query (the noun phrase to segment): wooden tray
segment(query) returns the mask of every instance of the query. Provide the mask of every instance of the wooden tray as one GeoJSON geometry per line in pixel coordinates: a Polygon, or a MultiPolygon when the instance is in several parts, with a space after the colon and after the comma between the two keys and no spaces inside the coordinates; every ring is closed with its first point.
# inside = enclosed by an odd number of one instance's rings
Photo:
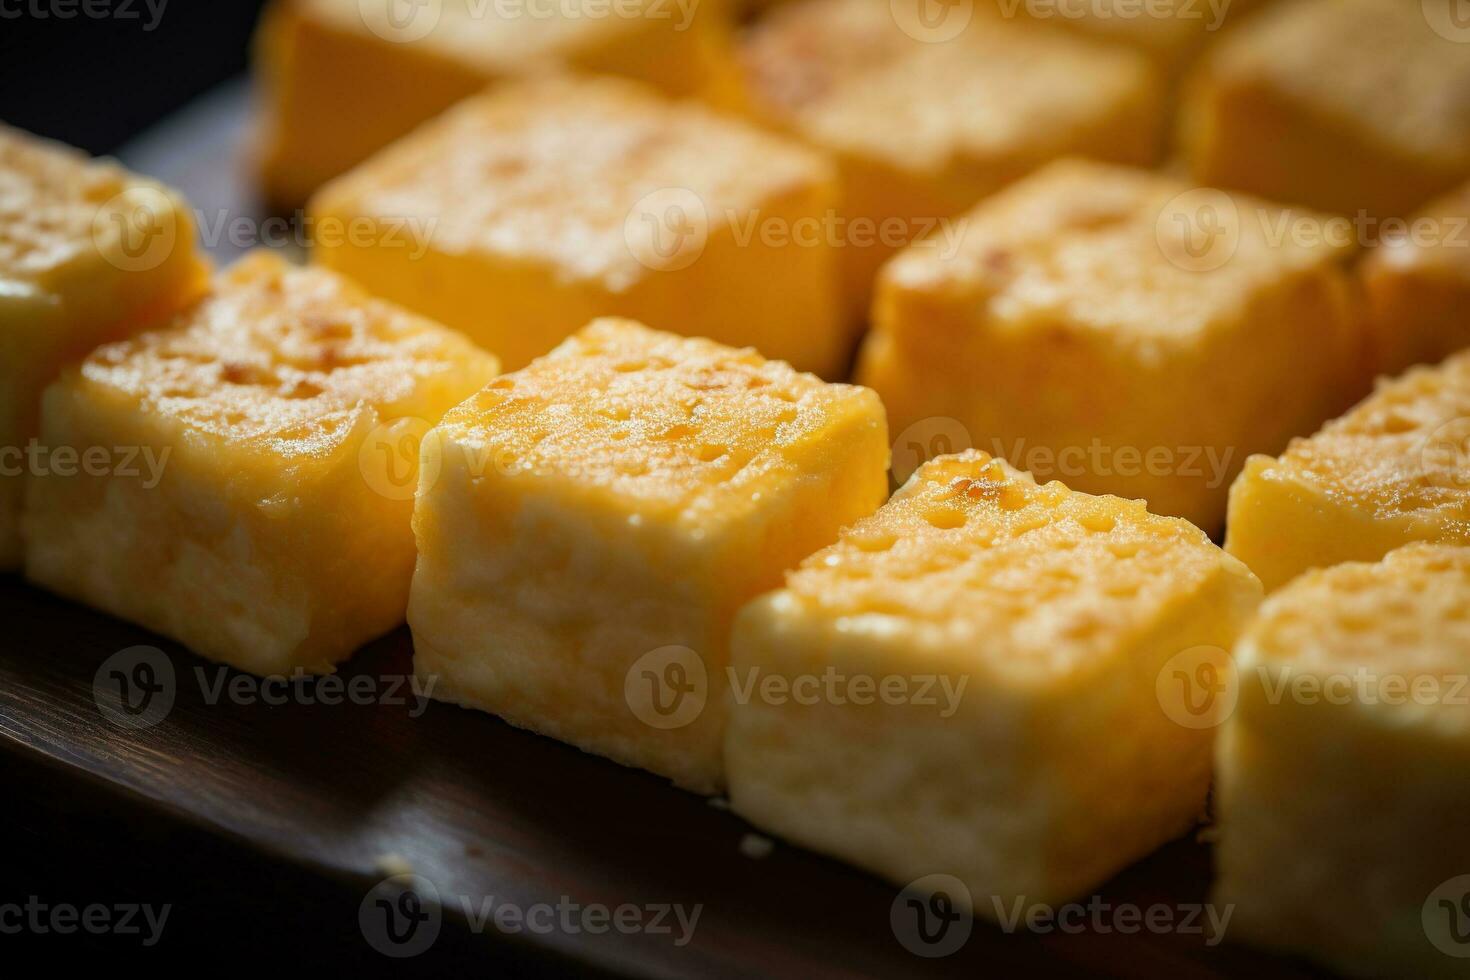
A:
{"type": "MultiPolygon", "coordinates": [[[[1315,976],[1306,966],[1210,939],[1207,932],[1121,933],[1086,923],[1080,931],[1007,932],[979,922],[951,956],[927,957],[896,887],[779,841],[767,857],[749,857],[741,845],[752,829],[727,811],[654,778],[512,728],[492,717],[441,704],[418,705],[403,685],[412,649],[403,629],[369,646],[331,682],[293,686],[282,704],[213,695],[220,681],[260,693],[251,679],[197,659],[172,643],[0,576],[0,615],[11,641],[0,647],[0,760],[10,807],[6,822],[21,871],[9,874],[13,888],[62,889],[72,902],[119,894],[176,906],[161,946],[218,949],[226,937],[238,956],[255,944],[327,964],[386,964],[361,908],[388,871],[410,869],[437,889],[444,911],[438,937],[413,963],[438,966],[452,961],[513,973],[567,971],[658,976],[1008,976],[1021,974],[1191,978],[1249,976],[1262,979],[1315,976]],[[153,680],[173,706],[155,725],[141,727],[103,711],[97,693],[120,664],[126,676],[147,680],[116,654],[139,645],[155,646],[153,680]],[[648,923],[663,905],[702,908],[690,942],[679,946],[673,933],[594,931],[585,909],[637,905],[648,923]],[[465,898],[476,911],[487,897],[522,911],[541,904],[583,910],[549,932],[477,930],[461,910],[465,898]],[[316,703],[343,685],[369,695],[338,704],[316,703]]],[[[237,165],[248,139],[246,91],[234,86],[121,153],[126,162],[182,188],[208,220],[254,216],[237,165]]],[[[1106,885],[1091,902],[1108,922],[1117,906],[1168,906],[1181,916],[1207,899],[1209,847],[1188,839],[1171,845],[1106,885]]],[[[219,242],[219,259],[229,261],[230,242],[219,242]]]]}

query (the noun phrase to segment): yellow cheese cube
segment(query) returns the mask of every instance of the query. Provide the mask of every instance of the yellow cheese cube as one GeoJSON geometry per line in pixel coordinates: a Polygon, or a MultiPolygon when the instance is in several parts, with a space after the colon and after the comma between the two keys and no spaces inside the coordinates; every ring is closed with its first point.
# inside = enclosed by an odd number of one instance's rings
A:
{"type": "Polygon", "coordinates": [[[1200,183],[1248,191],[1276,200],[1372,218],[1406,214],[1470,176],[1470,42],[1470,31],[1454,22],[1454,0],[1290,0],[1259,13],[1213,47],[1188,85],[1182,135],[1191,172],[1200,183]]]}
{"type": "Polygon", "coordinates": [[[837,312],[836,251],[814,234],[835,200],[835,178],[819,155],[693,104],[668,102],[630,82],[558,79],[508,86],[464,104],[325,189],[312,202],[319,227],[374,228],[376,232],[318,242],[317,260],[371,285],[375,292],[462,330],[500,355],[511,370],[523,366],[599,315],[616,315],[738,346],[751,345],[798,368],[835,376],[846,361],[850,344],[837,312]],[[405,236],[405,217],[424,235],[422,243],[405,236]]]}
{"type": "Polygon", "coordinates": [[[1216,801],[1219,821],[1215,905],[1234,908],[1230,937],[1312,956],[1348,974],[1379,977],[1464,977],[1470,949],[1470,838],[1465,834],[1470,792],[1470,549],[1417,543],[1394,552],[1378,564],[1347,564],[1305,575],[1269,599],[1237,647],[1238,700],[1219,737],[1216,801]]]}
{"type": "Polygon", "coordinates": [[[220,275],[205,298],[165,329],[101,347],[46,391],[41,440],[47,447],[102,447],[116,454],[94,467],[60,466],[30,482],[25,516],[27,576],[42,585],[179,640],[203,656],[261,675],[328,671],[360,644],[403,622],[414,559],[411,519],[419,437],[449,408],[495,377],[497,362],[453,332],[368,297],[354,285],[324,270],[293,270],[269,253],[258,253],[220,275]]]}
{"type": "Polygon", "coordinates": [[[1149,57],[1167,77],[1177,77],[1200,50],[1229,27],[1233,27],[1268,0],[1074,0],[981,0],[979,10],[1021,22],[1073,31],[1084,36],[1134,48],[1149,57]]]}
{"type": "Polygon", "coordinates": [[[1463,353],[1437,367],[1416,367],[1398,379],[1381,381],[1373,395],[1310,438],[1294,440],[1282,457],[1252,456],[1230,491],[1226,549],[1247,563],[1271,591],[1309,569],[1350,561],[1374,561],[1395,548],[1418,540],[1470,545],[1470,353],[1463,353]]]}
{"type": "Polygon", "coordinates": [[[993,18],[970,16],[970,4],[929,5],[942,16],[926,18],[927,6],[866,0],[807,0],[779,7],[753,29],[741,52],[756,110],[773,123],[836,156],[845,188],[840,233],[849,295],[862,308],[879,264],[902,245],[1042,164],[1067,153],[1144,165],[1158,154],[1165,103],[1162,81],[1143,56],[1054,32],[1038,32],[993,18]]]}
{"type": "Polygon", "coordinates": [[[1433,363],[1470,344],[1470,182],[1431,204],[1406,223],[1392,229],[1361,265],[1372,319],[1378,371],[1394,374],[1416,363],[1433,363]]]}
{"type": "Polygon", "coordinates": [[[298,206],[319,186],[483,86],[560,67],[622,75],[645,81],[676,95],[701,95],[720,105],[739,105],[739,82],[724,11],[690,0],[562,0],[552,5],[529,0],[416,0],[275,0],[263,18],[255,49],[266,102],[261,167],[265,194],[280,207],[298,206]]]}
{"type": "Polygon", "coordinates": [[[525,369],[502,378],[448,414],[426,445],[423,482],[414,519],[420,555],[410,601],[416,672],[437,697],[496,713],[509,721],[627,764],[653,770],[696,792],[721,786],[728,635],[734,611],[809,553],[833,541],[842,525],[875,510],[886,494],[887,440],[881,405],[870,390],[826,383],[748,351],[656,332],[627,321],[598,320],[525,369]]]}
{"type": "Polygon", "coordinates": [[[195,249],[195,225],[186,204],[169,189],[104,161],[92,162],[79,152],[0,125],[0,571],[18,566],[22,556],[18,525],[25,475],[33,466],[27,444],[36,434],[41,392],[67,361],[81,358],[98,344],[125,336],[149,319],[169,315],[203,290],[208,270],[195,249]]]}
{"type": "Polygon", "coordinates": [[[1316,219],[1253,200],[1185,186],[1158,175],[1099,164],[1062,161],[1023,181],[970,212],[960,247],[948,251],[932,241],[918,243],[884,269],[858,377],[882,395],[896,434],[950,420],[967,441],[1043,478],[1059,477],[1078,490],[1146,499],[1154,512],[1188,518],[1210,532],[1220,528],[1230,481],[1251,451],[1276,451],[1348,405],[1367,387],[1362,335],[1342,261],[1350,251],[1325,241],[1272,240],[1280,220],[1316,219]]]}
{"type": "Polygon", "coordinates": [[[1001,919],[1023,895],[1028,903],[1055,903],[1073,898],[1185,830],[1202,814],[1211,773],[1211,730],[1177,722],[1179,705],[1160,694],[1158,679],[1176,657],[1210,647],[1222,658],[1260,599],[1260,584],[1186,521],[1149,515],[1141,503],[1076,493],[1057,481],[1042,486],[983,452],[973,450],[928,462],[877,514],[845,530],[838,543],[808,558],[779,590],[742,609],[732,639],[732,711],[725,750],[732,807],[756,825],[904,884],[937,873],[963,882],[975,914],[1001,919]]]}

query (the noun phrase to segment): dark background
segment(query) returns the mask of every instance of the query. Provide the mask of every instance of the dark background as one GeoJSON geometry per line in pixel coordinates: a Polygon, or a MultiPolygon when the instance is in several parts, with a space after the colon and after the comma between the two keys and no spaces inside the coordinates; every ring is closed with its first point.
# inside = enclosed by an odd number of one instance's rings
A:
{"type": "Polygon", "coordinates": [[[0,121],[83,148],[94,154],[108,153],[212,87],[246,70],[250,40],[263,0],[152,0],[164,5],[155,25],[145,0],[0,0],[0,121]],[[87,7],[112,11],[108,16],[87,16],[87,7]]]}

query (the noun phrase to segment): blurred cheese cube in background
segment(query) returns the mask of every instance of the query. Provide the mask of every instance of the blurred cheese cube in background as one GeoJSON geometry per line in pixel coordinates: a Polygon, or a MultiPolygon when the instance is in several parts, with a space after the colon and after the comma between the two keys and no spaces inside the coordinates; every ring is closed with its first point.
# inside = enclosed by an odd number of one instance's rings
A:
{"type": "Polygon", "coordinates": [[[205,298],[164,329],[101,347],[45,392],[41,439],[48,447],[135,447],[129,466],[53,473],[31,480],[25,513],[26,572],[33,582],[176,639],[202,655],[261,676],[325,671],[404,619],[414,555],[411,520],[419,438],[451,407],[495,377],[497,361],[452,331],[365,296],[355,285],[327,271],[292,269],[263,251],[220,274],[205,298]]]}
{"type": "Polygon", "coordinates": [[[1212,533],[1220,530],[1230,482],[1251,451],[1274,451],[1347,407],[1368,388],[1365,343],[1344,266],[1354,248],[1321,240],[1272,242],[1272,232],[1283,221],[1318,221],[1320,216],[1188,185],[1156,174],[1097,163],[1061,161],[1007,189],[962,218],[963,239],[953,247],[936,237],[916,243],[884,268],[875,302],[874,329],[863,348],[858,377],[882,395],[898,445],[908,443],[905,433],[955,429],[954,436],[1045,478],[1059,478],[1079,490],[1145,499],[1156,513],[1185,517],[1212,533]]]}
{"type": "Polygon", "coordinates": [[[520,372],[504,376],[450,413],[425,445],[424,474],[414,521],[419,552],[409,615],[416,651],[415,672],[436,697],[493,712],[512,723],[664,776],[689,789],[713,793],[721,787],[729,626],[736,610],[811,552],[834,541],[842,526],[877,509],[887,492],[888,441],[880,402],[868,389],[826,383],[751,352],[649,330],[629,321],[599,320],[520,372]]]}
{"type": "Polygon", "coordinates": [[[18,523],[28,463],[24,454],[37,429],[41,392],[67,361],[82,357],[99,343],[124,337],[137,328],[166,317],[204,290],[208,269],[195,248],[195,222],[185,202],[170,189],[104,161],[93,161],[73,149],[0,125],[0,571],[18,566],[22,557],[18,523]]]}
{"type": "Polygon", "coordinates": [[[843,181],[843,264],[852,311],[862,314],[876,267],[903,244],[1040,165],[1062,155],[1073,154],[1147,165],[1158,157],[1165,116],[1163,80],[1144,57],[1130,50],[976,15],[972,4],[935,5],[925,0],[802,0],[776,8],[750,31],[741,52],[755,110],[769,122],[836,156],[843,181]]]}
{"type": "Polygon", "coordinates": [[[1395,551],[1378,564],[1351,563],[1302,576],[1267,601],[1235,651],[1238,699],[1220,734],[1216,799],[1219,830],[1213,903],[1234,910],[1230,938],[1308,955],[1354,976],[1464,977],[1466,895],[1470,893],[1470,838],[1464,833],[1470,801],[1470,548],[1417,544],[1395,551]]]}
{"type": "Polygon", "coordinates": [[[1383,380],[1371,396],[1309,438],[1296,439],[1280,458],[1252,457],[1230,492],[1226,549],[1247,563],[1271,591],[1311,568],[1349,561],[1372,561],[1413,540],[1470,545],[1470,353],[1462,353],[1435,367],[1416,367],[1395,380],[1383,380]]]}
{"type": "Polygon", "coordinates": [[[273,0],[257,36],[257,65],[265,107],[260,164],[266,196],[280,208],[300,206],[313,190],[459,100],[490,84],[545,69],[569,68],[618,74],[646,81],[676,95],[702,95],[719,104],[736,100],[737,81],[723,5],[695,0],[564,0],[558,4],[477,0],[273,0]]]}
{"type": "Polygon", "coordinates": [[[1252,192],[1279,201],[1372,218],[1403,216],[1470,177],[1470,25],[1459,12],[1463,0],[1284,0],[1252,17],[1213,48],[1188,84],[1183,123],[1184,149],[1194,177],[1201,183],[1252,192]]]}
{"type": "Polygon", "coordinates": [[[379,233],[317,242],[316,259],[369,285],[374,292],[458,328],[500,355],[510,370],[523,366],[596,317],[607,314],[637,318],[653,327],[759,349],[763,354],[830,377],[844,369],[852,346],[837,309],[838,253],[824,230],[836,207],[835,175],[823,157],[805,147],[689,102],[672,102],[633,82],[605,79],[545,79],[505,86],[468,101],[319,192],[310,211],[319,229],[375,226],[379,233]],[[416,228],[424,243],[391,232],[416,228]]]}
{"type": "Polygon", "coordinates": [[[977,0],[976,11],[1025,24],[1072,31],[1086,37],[1126,46],[1146,55],[1170,81],[1177,79],[1201,50],[1273,0],[1067,0],[977,0]]]}
{"type": "Polygon", "coordinates": [[[1372,318],[1377,369],[1385,373],[1396,373],[1416,363],[1433,363],[1470,344],[1470,182],[1413,215],[1407,222],[1383,230],[1381,239],[1361,267],[1372,318]]]}
{"type": "Polygon", "coordinates": [[[1057,481],[1042,486],[985,453],[973,450],[928,462],[879,512],[845,530],[837,543],[805,560],[783,588],[750,604],[739,614],[732,644],[733,704],[726,753],[732,807],[759,827],[904,884],[939,873],[960,881],[977,915],[1001,920],[1021,898],[1027,904],[1068,902],[1187,829],[1202,815],[1210,781],[1213,731],[1180,721],[1182,705],[1158,692],[1171,664],[1209,649],[1222,659],[1260,600],[1261,587],[1251,574],[1185,521],[1150,515],[1141,503],[1076,493],[1057,481]]]}

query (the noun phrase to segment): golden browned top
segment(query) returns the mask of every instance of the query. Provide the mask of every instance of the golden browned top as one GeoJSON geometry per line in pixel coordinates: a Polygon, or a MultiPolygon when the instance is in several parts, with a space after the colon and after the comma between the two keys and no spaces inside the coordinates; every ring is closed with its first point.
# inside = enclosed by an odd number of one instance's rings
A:
{"type": "Polygon", "coordinates": [[[1433,201],[1410,219],[1402,234],[1386,234],[1382,243],[1373,249],[1366,261],[1370,276],[1376,273],[1391,274],[1396,271],[1413,272],[1458,281],[1470,281],[1470,181],[1455,190],[1433,201]]]}
{"type": "Polygon", "coordinates": [[[272,253],[258,252],[218,276],[209,294],[166,328],[98,348],[81,366],[83,383],[108,389],[108,397],[124,399],[187,430],[209,438],[286,457],[324,456],[338,449],[358,427],[385,418],[437,415],[447,391],[462,393],[490,380],[498,369],[494,359],[451,330],[369,297],[356,285],[326,270],[290,267],[272,253]]]}
{"type": "Polygon", "coordinates": [[[941,294],[975,310],[975,316],[1014,329],[1103,331],[1116,344],[1148,344],[1171,339],[1192,343],[1212,326],[1230,322],[1262,293],[1304,269],[1330,265],[1351,251],[1351,245],[1282,234],[1283,222],[1315,217],[1308,211],[1284,208],[1240,194],[1195,190],[1169,177],[1130,168],[1077,161],[1059,161],[981,203],[960,221],[961,243],[954,252],[925,243],[908,248],[885,269],[883,281],[894,288],[941,294]]]}
{"type": "MultiPolygon", "coordinates": [[[[1365,668],[1371,678],[1470,677],[1470,548],[1420,543],[1399,548],[1379,563],[1348,563],[1304,574],[1269,598],[1243,639],[1244,666],[1285,665],[1316,671],[1365,668]]],[[[1470,722],[1464,701],[1470,701],[1469,683],[1460,690],[1461,705],[1457,710],[1470,722]]]]}
{"type": "Polygon", "coordinates": [[[322,191],[312,208],[330,213],[426,219],[434,248],[451,253],[484,252],[522,261],[541,259],[573,279],[598,280],[618,291],[648,274],[630,242],[645,219],[676,236],[703,220],[694,234],[714,234],[718,228],[743,222],[778,198],[835,179],[821,157],[788,141],[690,103],[673,103],[634,83],[613,79],[543,78],[501,87],[468,101],[322,191]]]}
{"type": "Polygon", "coordinates": [[[118,199],[126,193],[151,195],[170,208],[180,204],[158,184],[135,176],[108,161],[93,161],[77,150],[0,125],[0,297],[19,291],[48,291],[57,272],[81,261],[95,261],[101,257],[99,236],[107,234],[113,214],[123,219],[130,218],[130,201],[118,199]]]}
{"type": "Polygon", "coordinates": [[[686,29],[695,8],[661,0],[620,0],[616,5],[603,0],[559,0],[555,3],[537,3],[533,0],[428,0],[416,3],[352,0],[288,0],[301,13],[337,30],[455,59],[493,73],[521,71],[533,66],[561,64],[591,47],[610,43],[634,33],[653,29],[673,31],[686,29]]]}
{"type": "Polygon", "coordinates": [[[1227,83],[1272,88],[1332,125],[1360,133],[1363,138],[1449,169],[1470,169],[1470,44],[1454,39],[1453,0],[1430,0],[1430,4],[1392,0],[1295,0],[1270,6],[1220,42],[1210,57],[1208,72],[1227,83]],[[1442,3],[1441,28],[1452,36],[1436,31],[1430,15],[1433,3],[1442,3]]]}
{"type": "Polygon", "coordinates": [[[1463,353],[1435,367],[1418,367],[1395,379],[1380,381],[1374,393],[1342,417],[1326,424],[1316,435],[1294,440],[1278,460],[1267,459],[1252,467],[1253,475],[1266,479],[1289,479],[1313,486],[1336,501],[1381,518],[1434,515],[1457,523],[1470,535],[1470,353],[1463,353]]]}
{"type": "Polygon", "coordinates": [[[820,146],[880,158],[906,169],[932,172],[959,158],[1029,157],[1062,152],[1077,130],[1138,99],[1154,81],[1154,71],[1143,56],[1130,50],[1100,45],[1060,32],[1038,31],[990,17],[974,16],[960,35],[941,41],[924,41],[922,24],[901,27],[893,11],[907,6],[859,0],[803,0],[778,9],[751,31],[741,57],[761,109],[820,146]]]}
{"type": "Polygon", "coordinates": [[[1002,659],[1023,653],[1027,668],[1047,672],[1069,669],[1132,639],[1198,595],[1208,581],[1223,571],[1253,582],[1245,567],[1216,548],[1200,530],[1184,520],[1149,515],[1143,502],[1074,492],[1058,481],[1042,485],[982,451],[939,457],[920,468],[880,511],[845,530],[837,543],[809,558],[788,577],[788,592],[804,606],[826,615],[912,635],[918,644],[973,650],[978,656],[1002,659]]]}
{"type": "Polygon", "coordinates": [[[631,321],[597,320],[529,367],[502,377],[446,415],[440,427],[449,445],[480,457],[514,478],[550,480],[635,519],[678,523],[695,534],[714,533],[787,483],[826,469],[812,464],[840,450],[844,441],[884,425],[882,404],[870,389],[828,383],[747,349],[737,350],[709,341],[656,332],[631,321]]]}

